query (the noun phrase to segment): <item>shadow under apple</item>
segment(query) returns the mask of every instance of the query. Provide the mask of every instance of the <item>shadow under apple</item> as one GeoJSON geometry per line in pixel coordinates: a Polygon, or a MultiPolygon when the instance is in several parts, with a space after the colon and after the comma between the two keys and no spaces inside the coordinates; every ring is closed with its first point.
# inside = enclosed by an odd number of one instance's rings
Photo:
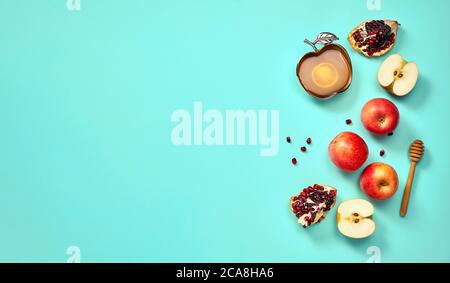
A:
{"type": "Polygon", "coordinates": [[[400,115],[400,121],[398,126],[396,130],[394,131],[392,136],[384,135],[372,135],[373,139],[379,144],[380,148],[385,150],[386,154],[389,154],[389,152],[405,152],[405,158],[407,158],[410,144],[418,137],[413,128],[409,124],[409,120],[403,119],[400,115]]]}
{"type": "MultiPolygon", "coordinates": [[[[367,249],[371,246],[377,246],[381,248],[379,249],[384,249],[388,247],[384,231],[387,231],[384,227],[384,223],[382,221],[382,217],[377,217],[377,212],[376,209],[374,214],[373,219],[376,225],[376,229],[374,233],[368,237],[360,239],[352,238],[346,236],[340,233],[336,226],[336,233],[339,233],[338,237],[349,246],[355,249],[359,250],[363,253],[366,253],[367,249]]],[[[366,256],[369,257],[369,255],[366,256]]]]}
{"type": "Polygon", "coordinates": [[[392,98],[395,102],[410,108],[416,109],[420,108],[424,108],[427,100],[428,95],[432,92],[431,85],[428,78],[420,74],[417,82],[413,90],[408,94],[402,97],[391,95],[392,98]]]}

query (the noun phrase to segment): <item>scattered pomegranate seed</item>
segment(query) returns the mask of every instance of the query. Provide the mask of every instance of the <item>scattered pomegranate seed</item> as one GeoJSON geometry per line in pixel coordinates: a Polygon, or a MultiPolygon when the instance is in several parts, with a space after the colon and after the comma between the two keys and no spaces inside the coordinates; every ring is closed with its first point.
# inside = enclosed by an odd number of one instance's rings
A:
{"type": "Polygon", "coordinates": [[[307,150],[305,146],[303,146],[300,148],[302,152],[306,152],[306,150],[307,150]]]}
{"type": "Polygon", "coordinates": [[[391,132],[387,134],[389,135],[387,136],[391,136],[395,133],[391,132]]]}
{"type": "Polygon", "coordinates": [[[384,156],[385,155],[385,151],[383,150],[384,149],[380,150],[380,154],[379,152],[380,156],[384,156]]]}
{"type": "Polygon", "coordinates": [[[291,138],[289,135],[287,138],[286,136],[286,141],[289,143],[291,143],[291,138]]]}
{"type": "Polygon", "coordinates": [[[352,124],[352,120],[351,119],[347,119],[346,122],[347,126],[348,125],[352,124]]]}
{"type": "Polygon", "coordinates": [[[306,141],[307,144],[311,144],[312,141],[311,138],[308,137],[306,141]]]}
{"type": "Polygon", "coordinates": [[[292,158],[292,164],[295,165],[297,164],[297,159],[296,158],[292,158]]]}

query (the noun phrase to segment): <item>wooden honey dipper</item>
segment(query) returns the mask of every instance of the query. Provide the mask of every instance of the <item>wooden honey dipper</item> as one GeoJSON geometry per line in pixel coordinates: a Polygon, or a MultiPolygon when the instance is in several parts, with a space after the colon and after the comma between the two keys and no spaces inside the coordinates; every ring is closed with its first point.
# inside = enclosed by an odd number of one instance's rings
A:
{"type": "Polygon", "coordinates": [[[422,141],[416,139],[411,145],[409,151],[409,157],[411,161],[411,164],[409,173],[407,181],[403,195],[400,211],[400,215],[403,217],[406,216],[409,200],[410,198],[411,188],[413,181],[416,165],[421,159],[423,155],[425,150],[424,145],[422,141]]]}

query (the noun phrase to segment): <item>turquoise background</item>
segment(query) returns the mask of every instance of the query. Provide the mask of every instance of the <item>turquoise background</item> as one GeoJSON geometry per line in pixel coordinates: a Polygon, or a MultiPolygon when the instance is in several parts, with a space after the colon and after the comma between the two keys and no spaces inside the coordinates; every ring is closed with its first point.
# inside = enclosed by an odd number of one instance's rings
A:
{"type": "Polygon", "coordinates": [[[367,262],[367,247],[379,246],[383,262],[450,262],[449,186],[450,150],[449,120],[449,17],[450,1],[382,0],[381,11],[368,11],[365,0],[331,1],[259,0],[209,1],[81,0],[81,11],[68,11],[64,0],[0,0],[0,7],[0,240],[0,262],[66,262],[66,248],[73,245],[81,248],[81,262],[367,262]],[[354,131],[365,139],[371,149],[368,162],[383,161],[397,169],[400,180],[399,192],[385,202],[375,202],[377,230],[372,237],[361,240],[347,239],[338,233],[334,218],[335,208],[321,224],[304,231],[288,208],[289,197],[311,183],[329,184],[338,188],[339,201],[364,196],[358,187],[359,171],[351,174],[341,172],[330,163],[327,154],[328,142],[344,129],[354,131]],[[176,146],[171,143],[171,113],[180,108],[193,112],[193,101],[202,101],[204,109],[280,109],[280,152],[274,157],[259,157],[259,147],[243,146],[226,147],[176,146]],[[346,40],[347,33],[365,19],[396,19],[402,24],[396,46],[390,54],[398,53],[418,64],[421,75],[413,93],[403,98],[391,97],[376,84],[376,73],[383,58],[368,59],[354,52],[346,40]],[[302,42],[304,38],[313,39],[320,31],[332,31],[342,39],[338,42],[349,51],[354,67],[354,80],[348,92],[327,101],[319,101],[304,94],[295,75],[295,67],[301,56],[312,49],[302,42]],[[401,114],[401,122],[394,136],[377,138],[365,131],[359,121],[360,108],[368,99],[385,96],[395,102],[401,114]],[[409,167],[406,150],[414,138],[422,138],[426,146],[425,157],[418,167],[408,214],[405,220],[399,217],[398,210],[409,167]],[[314,141],[305,155],[298,150],[308,136],[314,141]],[[300,162],[296,168],[289,162],[294,155],[300,162]],[[284,142],[287,135],[293,136],[293,145],[284,142]],[[382,147],[387,153],[383,159],[377,154],[382,147]],[[345,125],[346,118],[354,119],[353,126],[345,125]]]}

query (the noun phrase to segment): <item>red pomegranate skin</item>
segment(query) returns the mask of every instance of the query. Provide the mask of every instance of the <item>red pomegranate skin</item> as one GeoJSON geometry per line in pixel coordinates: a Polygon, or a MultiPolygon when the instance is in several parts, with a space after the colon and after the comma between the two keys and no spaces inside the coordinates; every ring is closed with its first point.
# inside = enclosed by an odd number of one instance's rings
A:
{"type": "Polygon", "coordinates": [[[332,162],[339,168],[345,171],[356,171],[364,164],[368,157],[368,149],[367,145],[363,139],[358,135],[352,132],[342,132],[335,137],[330,143],[328,149],[329,156],[332,162]]]}
{"type": "Polygon", "coordinates": [[[387,134],[394,131],[397,127],[400,119],[400,115],[397,107],[392,102],[387,99],[383,98],[376,98],[367,102],[363,107],[361,113],[361,120],[365,128],[370,132],[374,134],[381,135],[387,134]]]}

